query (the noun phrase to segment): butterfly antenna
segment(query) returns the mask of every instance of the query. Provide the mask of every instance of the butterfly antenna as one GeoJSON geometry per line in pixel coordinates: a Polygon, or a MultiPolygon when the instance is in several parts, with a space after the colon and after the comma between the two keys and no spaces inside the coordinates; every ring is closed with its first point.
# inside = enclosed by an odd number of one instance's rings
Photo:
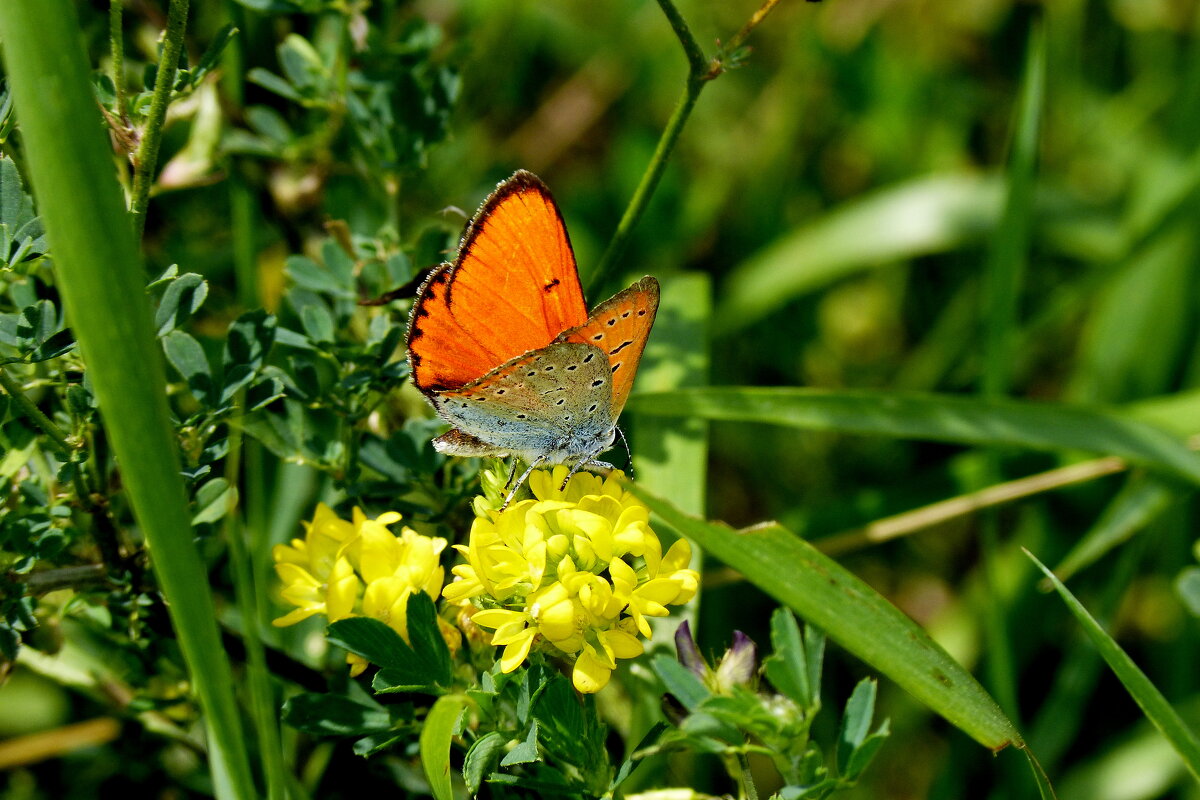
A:
{"type": "Polygon", "coordinates": [[[615,428],[626,450],[627,456],[628,478],[632,480],[634,476],[634,471],[633,467],[631,450],[626,437],[622,430],[619,426],[615,428]]]}

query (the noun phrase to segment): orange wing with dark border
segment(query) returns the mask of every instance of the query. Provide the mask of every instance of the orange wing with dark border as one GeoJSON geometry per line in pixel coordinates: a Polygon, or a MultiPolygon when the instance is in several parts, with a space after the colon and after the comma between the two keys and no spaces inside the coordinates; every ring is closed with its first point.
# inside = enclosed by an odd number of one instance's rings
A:
{"type": "Polygon", "coordinates": [[[549,345],[562,330],[586,323],[588,317],[573,253],[561,214],[547,187],[532,173],[519,170],[488,197],[465,231],[456,260],[437,269],[421,287],[410,317],[408,349],[414,384],[425,393],[457,389],[516,356],[549,345]]]}
{"type": "Polygon", "coordinates": [[[609,359],[613,381],[613,420],[618,417],[630,393],[647,339],[655,318],[659,300],[659,283],[655,278],[647,276],[597,306],[584,324],[562,332],[555,341],[581,342],[598,346],[609,359]]]}

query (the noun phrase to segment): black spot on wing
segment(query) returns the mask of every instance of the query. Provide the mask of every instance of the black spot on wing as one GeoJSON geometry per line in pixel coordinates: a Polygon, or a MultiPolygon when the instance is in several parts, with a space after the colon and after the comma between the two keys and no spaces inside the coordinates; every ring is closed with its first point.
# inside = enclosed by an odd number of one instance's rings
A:
{"type": "Polygon", "coordinates": [[[627,347],[633,344],[633,340],[627,340],[615,348],[609,351],[609,355],[615,355],[627,347]]]}
{"type": "Polygon", "coordinates": [[[550,281],[544,285],[543,290],[549,294],[554,288],[560,284],[560,280],[557,278],[555,278],[550,281]]]}

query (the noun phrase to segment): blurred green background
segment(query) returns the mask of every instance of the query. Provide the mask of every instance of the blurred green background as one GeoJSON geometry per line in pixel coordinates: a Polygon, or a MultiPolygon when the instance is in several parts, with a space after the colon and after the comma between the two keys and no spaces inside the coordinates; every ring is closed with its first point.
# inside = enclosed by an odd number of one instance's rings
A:
{"type": "MultiPolygon", "coordinates": [[[[984,321],[991,301],[983,270],[1003,206],[1002,182],[1030,31],[1039,19],[1046,35],[1047,76],[1029,260],[1018,302],[1011,376],[1014,396],[1095,405],[1119,405],[1197,388],[1200,376],[1197,342],[1200,97],[1199,4],[1190,0],[826,0],[818,4],[784,0],[752,35],[746,63],[707,85],[616,273],[589,300],[594,303],[646,273],[665,281],[696,272],[710,280],[712,312],[694,343],[713,385],[788,386],[975,393],[982,381],[984,321]]],[[[648,0],[379,2],[364,10],[381,42],[397,44],[390,68],[403,70],[407,53],[459,95],[445,118],[430,117],[427,140],[374,182],[364,180],[363,148],[336,113],[286,100],[244,76],[253,68],[281,73],[278,45],[295,32],[320,49],[341,31],[338,13],[308,13],[267,1],[194,3],[187,41],[193,63],[223,23],[241,28],[219,81],[174,109],[163,152],[164,176],[149,211],[145,250],[153,275],[174,262],[209,279],[212,294],[197,327],[217,332],[246,307],[279,305],[287,254],[319,252],[327,220],[345,220],[356,235],[375,236],[387,225],[420,270],[449,255],[467,214],[516,167],[533,170],[552,188],[563,210],[585,281],[640,179],[683,85],[687,62],[657,4],[648,0]]],[[[1175,584],[1194,557],[1194,502],[1186,488],[1157,484],[1151,502],[1126,499],[1147,488],[1143,476],[1116,475],[1024,500],[985,519],[969,515],[841,559],[932,633],[992,689],[982,619],[996,612],[1013,665],[1017,721],[1065,799],[1200,798],[1178,761],[1081,637],[1058,600],[1040,593],[1023,545],[1054,565],[1095,525],[1132,538],[1078,573],[1071,586],[1190,721],[1200,717],[1197,622],[1175,584]],[[998,533],[993,584],[985,580],[980,532],[988,524],[998,533]]],[[[1003,452],[995,468],[981,454],[950,446],[723,423],[711,425],[706,515],[740,526],[775,517],[814,541],[945,498],[1059,466],[1055,456],[1003,452]]],[[[884,682],[880,710],[895,730],[855,798],[1035,797],[1025,764],[1009,753],[996,758],[884,682]]],[[[173,781],[195,769],[181,748],[154,762],[137,754],[163,745],[128,723],[120,741],[0,776],[0,798],[71,796],[54,772],[64,766],[90,786],[131,786],[159,797],[192,796],[173,781]]],[[[98,715],[98,706],[20,669],[0,692],[0,737],[98,715]]],[[[723,650],[734,627],[764,642],[772,600],[717,569],[700,605],[701,648],[723,650]]],[[[708,51],[742,27],[755,3],[680,1],[679,7],[708,51]]],[[[165,11],[155,2],[136,2],[126,9],[125,36],[131,64],[151,59],[165,11]]],[[[831,707],[840,703],[867,668],[833,648],[825,679],[831,707]]],[[[107,3],[79,3],[94,65],[107,63],[107,3]]],[[[326,787],[357,770],[385,770],[332,751],[326,787]]]]}

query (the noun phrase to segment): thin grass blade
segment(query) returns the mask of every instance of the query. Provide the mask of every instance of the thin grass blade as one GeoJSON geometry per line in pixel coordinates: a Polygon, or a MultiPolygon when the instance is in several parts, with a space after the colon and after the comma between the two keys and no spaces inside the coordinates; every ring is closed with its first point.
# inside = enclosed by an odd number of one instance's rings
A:
{"type": "Polygon", "coordinates": [[[1027,555],[1046,576],[1102,656],[1153,725],[1158,728],[1171,744],[1195,779],[1200,780],[1200,741],[1144,673],[1057,577],[1031,553],[1025,551],[1027,555]]]}
{"type": "Polygon", "coordinates": [[[1200,458],[1166,432],[1117,412],[1035,402],[915,393],[881,393],[855,390],[837,391],[803,388],[721,387],[649,394],[631,398],[629,408],[639,413],[672,416],[697,416],[712,420],[752,422],[854,434],[921,439],[963,444],[1029,448],[1039,450],[1076,450],[1114,455],[1200,485],[1200,458]]]}

